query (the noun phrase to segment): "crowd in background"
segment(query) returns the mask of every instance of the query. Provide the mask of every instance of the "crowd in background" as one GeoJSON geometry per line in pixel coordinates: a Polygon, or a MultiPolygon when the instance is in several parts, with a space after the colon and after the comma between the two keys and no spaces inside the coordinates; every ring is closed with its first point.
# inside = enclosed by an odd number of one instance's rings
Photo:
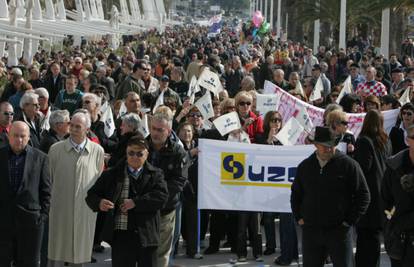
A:
{"type": "MultiPolygon", "coordinates": [[[[119,162],[124,164],[129,146],[138,147],[148,152],[147,162],[164,172],[156,192],[164,197],[147,203],[154,209],[149,213],[144,209],[137,211],[147,222],[150,215],[156,217],[156,223],[143,226],[135,222],[140,232],[139,246],[157,248],[138,252],[158,255],[157,266],[173,265],[181,235],[184,242],[187,256],[195,259],[197,252],[197,143],[200,138],[238,141],[242,133],[247,133],[249,143],[272,145],[282,145],[275,137],[283,125],[282,115],[277,111],[268,112],[262,116],[256,111],[256,94],[262,92],[266,80],[306,102],[325,109],[324,125],[328,127],[346,143],[347,155],[354,158],[361,166],[371,192],[371,206],[355,226],[358,234],[356,258],[357,266],[375,266],[364,263],[379,261],[384,201],[387,208],[395,207],[396,218],[404,218],[400,231],[413,231],[414,200],[407,197],[399,197],[380,185],[386,168],[386,159],[410,147],[411,128],[414,124],[414,104],[408,101],[401,106],[400,97],[409,89],[409,100],[414,99],[414,43],[410,38],[403,42],[400,54],[393,53],[387,58],[382,55],[364,39],[356,38],[348,42],[347,50],[320,46],[317,52],[298,42],[277,40],[272,36],[250,40],[240,38],[237,32],[227,28],[214,37],[207,38],[207,28],[193,26],[168,28],[165,32],[149,31],[137,36],[124,37],[122,48],[115,51],[109,48],[105,39],[95,42],[84,42],[81,47],[66,47],[65,51],[54,52],[40,51],[35,55],[33,64],[8,67],[6,57],[0,63],[0,146],[8,146],[9,134],[13,122],[20,121],[27,125],[30,132],[29,145],[49,155],[49,163],[58,161],[62,155],[52,148],[69,137],[73,139],[73,127],[86,127],[87,142],[97,144],[104,150],[102,155],[97,152],[97,161],[103,160],[104,172],[98,181],[110,172],[124,174],[119,162]],[[207,68],[218,74],[224,89],[218,96],[213,95],[214,117],[206,121],[198,108],[193,105],[187,92],[192,76],[198,77],[207,68]],[[222,115],[234,111],[239,115],[242,131],[222,137],[210,122],[222,115]],[[357,139],[348,129],[347,113],[367,112],[362,132],[357,139]],[[399,116],[389,135],[379,129],[384,125],[380,111],[400,108],[399,116]],[[109,135],[103,116],[109,107],[112,113],[116,130],[109,135]],[[353,93],[345,95],[337,102],[344,82],[350,75],[353,93]],[[321,98],[309,100],[320,78],[323,86],[321,98]],[[86,125],[78,125],[71,120],[79,117],[86,125]],[[161,96],[164,100],[162,105],[155,104],[161,96]],[[80,113],[86,116],[73,116],[80,113]]],[[[290,213],[201,210],[200,235],[202,246],[207,245],[206,234],[210,233],[208,245],[203,254],[217,253],[221,247],[230,247],[239,262],[246,261],[248,239],[255,261],[262,261],[262,256],[276,253],[275,217],[280,219],[279,229],[281,254],[273,261],[279,265],[287,265],[299,259],[296,217],[290,213]],[[267,243],[262,252],[262,241],[267,243]],[[265,234],[260,232],[263,224],[265,234]]],[[[60,256],[56,245],[65,241],[56,231],[65,231],[51,225],[46,213],[41,249],[42,267],[46,264],[49,245],[49,259],[72,263],[88,262],[60,256]]],[[[90,241],[94,252],[102,252],[107,213],[94,200],[105,185],[88,192],[88,205],[98,213],[94,236],[90,241]]],[[[56,222],[57,210],[66,207],[53,194],[54,186],[52,182],[50,206],[56,210],[52,215],[56,222]]],[[[89,236],[74,232],[74,244],[89,236]]],[[[393,266],[411,266],[403,259],[393,261],[393,266]]],[[[84,195],[81,202],[75,201],[72,206],[82,205],[87,209],[84,195]]],[[[196,99],[209,92],[203,87],[196,99]]],[[[93,177],[100,176],[102,170],[94,171],[93,177]]],[[[88,251],[82,259],[90,257],[92,251],[88,251]]],[[[82,166],[89,171],[94,166],[82,166]]],[[[408,163],[407,172],[413,170],[408,163]]],[[[407,253],[411,260],[413,254],[407,253]]]]}

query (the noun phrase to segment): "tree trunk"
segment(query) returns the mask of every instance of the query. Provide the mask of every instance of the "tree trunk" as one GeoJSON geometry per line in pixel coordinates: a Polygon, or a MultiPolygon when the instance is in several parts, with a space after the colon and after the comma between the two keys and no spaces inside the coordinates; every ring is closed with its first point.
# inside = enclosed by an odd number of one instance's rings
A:
{"type": "Polygon", "coordinates": [[[401,44],[404,38],[404,33],[405,35],[406,28],[404,28],[404,25],[406,25],[406,17],[407,19],[406,13],[404,9],[400,10],[392,10],[391,8],[390,21],[390,54],[392,53],[396,53],[400,54],[401,52],[401,44]]]}

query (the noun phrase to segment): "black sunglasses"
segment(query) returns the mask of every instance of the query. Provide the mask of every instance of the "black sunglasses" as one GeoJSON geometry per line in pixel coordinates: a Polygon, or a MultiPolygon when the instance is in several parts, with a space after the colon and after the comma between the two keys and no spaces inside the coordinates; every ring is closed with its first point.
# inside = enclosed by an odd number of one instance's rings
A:
{"type": "Polygon", "coordinates": [[[201,113],[189,113],[189,116],[192,117],[202,117],[201,113]]]}
{"type": "Polygon", "coordinates": [[[251,102],[246,102],[242,101],[237,104],[240,106],[244,106],[245,105],[250,106],[251,104],[251,102]]]}
{"type": "Polygon", "coordinates": [[[127,155],[130,157],[134,157],[135,156],[139,158],[143,157],[144,156],[144,152],[142,151],[135,152],[133,151],[129,151],[128,153],[127,151],[127,155]]]}
{"type": "Polygon", "coordinates": [[[413,112],[407,111],[402,111],[401,114],[403,115],[412,116],[413,114],[413,112]]]}
{"type": "Polygon", "coordinates": [[[3,112],[3,115],[8,116],[14,116],[14,112],[3,112]]]}
{"type": "Polygon", "coordinates": [[[275,123],[282,122],[282,119],[278,118],[274,118],[270,120],[270,122],[275,123]]]}
{"type": "Polygon", "coordinates": [[[349,122],[347,121],[341,121],[340,123],[345,126],[348,126],[349,122]]]}

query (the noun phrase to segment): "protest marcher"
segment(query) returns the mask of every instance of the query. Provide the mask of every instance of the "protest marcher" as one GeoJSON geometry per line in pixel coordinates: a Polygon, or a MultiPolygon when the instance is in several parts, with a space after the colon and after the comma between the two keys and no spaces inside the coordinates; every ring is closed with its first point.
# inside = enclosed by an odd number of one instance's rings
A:
{"type": "Polygon", "coordinates": [[[374,110],[380,110],[381,106],[381,102],[380,102],[379,98],[373,95],[369,95],[365,100],[363,104],[364,110],[367,114],[370,110],[376,109],[374,110]]]}
{"type": "Polygon", "coordinates": [[[76,88],[78,81],[78,79],[73,75],[69,75],[66,79],[65,84],[65,88],[59,91],[56,97],[54,104],[56,108],[61,109],[67,109],[71,115],[75,112],[74,111],[82,106],[82,100],[83,92],[77,89],[76,88]]]}
{"type": "Polygon", "coordinates": [[[391,155],[392,150],[390,141],[384,130],[383,123],[383,115],[377,110],[371,110],[365,116],[363,125],[355,146],[354,158],[359,164],[365,176],[371,197],[371,201],[366,213],[361,218],[356,226],[357,238],[355,259],[356,267],[374,267],[379,265],[381,245],[380,237],[385,215],[383,211],[384,207],[381,196],[381,183],[386,168],[385,163],[386,159],[391,155]]]}
{"type": "Polygon", "coordinates": [[[252,112],[251,108],[252,108],[253,100],[252,96],[248,92],[242,91],[236,95],[235,100],[235,107],[237,112],[239,116],[240,121],[244,131],[248,134],[251,142],[255,142],[255,136],[263,132],[263,122],[262,118],[257,116],[252,112]]]}
{"type": "Polygon", "coordinates": [[[305,267],[314,266],[323,266],[327,255],[329,254],[335,266],[344,266],[349,267],[353,266],[352,238],[351,236],[352,228],[367,209],[370,201],[370,196],[363,172],[357,162],[336,149],[336,145],[340,142],[340,137],[334,135],[328,127],[316,127],[315,135],[313,140],[316,150],[313,154],[299,164],[294,181],[292,185],[291,202],[292,210],[296,220],[303,230],[302,239],[303,263],[305,267]]]}
{"type": "Polygon", "coordinates": [[[152,75],[152,67],[150,63],[148,63],[147,65],[146,63],[146,68],[140,80],[138,80],[138,82],[144,90],[144,92],[148,93],[152,93],[158,90],[159,88],[159,81],[155,78],[152,75]]]}
{"type": "Polygon", "coordinates": [[[16,112],[20,112],[20,106],[19,104],[22,97],[26,92],[31,90],[33,89],[30,83],[26,82],[23,77],[21,77],[15,82],[16,93],[9,97],[8,102],[11,104],[16,112]]]}
{"type": "Polygon", "coordinates": [[[361,107],[361,99],[358,95],[354,94],[347,94],[341,99],[339,104],[343,107],[343,111],[347,113],[360,113],[362,108],[361,107]]]}
{"type": "Polygon", "coordinates": [[[69,263],[69,266],[83,266],[83,264],[91,261],[92,248],[93,244],[93,236],[95,228],[96,215],[86,205],[84,198],[87,191],[100,175],[104,166],[104,153],[103,148],[88,139],[87,134],[91,124],[90,118],[86,113],[79,112],[73,115],[70,124],[70,134],[69,138],[52,146],[49,152],[49,158],[50,174],[54,183],[52,189],[51,206],[49,224],[49,235],[48,256],[51,266],[64,266],[65,262],[69,263]]]}
{"type": "Polygon", "coordinates": [[[1,102],[0,105],[0,148],[8,143],[8,134],[10,130],[11,125],[13,121],[14,111],[12,105],[7,102],[1,102]]]}
{"type": "Polygon", "coordinates": [[[41,133],[42,131],[40,121],[40,116],[38,112],[40,107],[38,99],[39,97],[38,95],[32,92],[28,92],[23,95],[20,102],[21,113],[16,116],[15,121],[21,121],[25,122],[28,126],[30,130],[30,139],[29,143],[32,147],[39,148],[40,146],[41,133]]]}
{"type": "Polygon", "coordinates": [[[157,247],[160,243],[159,229],[160,223],[160,210],[168,199],[168,189],[162,171],[147,162],[148,153],[148,143],[142,136],[133,136],[128,141],[125,158],[114,167],[104,172],[89,191],[86,201],[92,210],[106,213],[106,227],[103,234],[104,240],[110,243],[112,247],[112,265],[118,267],[137,266],[135,265],[153,267],[158,266],[156,253],[157,247]]]}
{"type": "Polygon", "coordinates": [[[61,73],[61,69],[59,64],[57,63],[52,63],[50,66],[50,70],[43,80],[43,84],[46,89],[48,90],[50,98],[51,101],[55,101],[56,97],[60,91],[64,89],[65,88],[65,84],[66,76],[61,73]]]}
{"type": "Polygon", "coordinates": [[[273,77],[272,75],[273,81],[273,83],[279,87],[284,90],[287,90],[288,86],[288,83],[284,78],[285,75],[283,70],[281,69],[275,69],[273,72],[273,77]]]}
{"type": "Polygon", "coordinates": [[[354,151],[355,147],[355,138],[353,133],[352,132],[348,130],[348,124],[349,124],[348,120],[347,115],[345,112],[338,110],[334,110],[327,115],[326,122],[326,126],[330,127],[334,134],[341,137],[340,143],[345,143],[346,145],[346,153],[351,156],[354,151]]]}
{"type": "Polygon", "coordinates": [[[127,114],[134,113],[139,115],[143,115],[141,113],[141,99],[139,95],[135,92],[132,91],[127,93],[124,103],[126,108],[126,110],[125,114],[120,114],[120,117],[115,121],[116,131],[117,137],[120,138],[121,129],[120,128],[122,121],[122,117],[127,114]]]}
{"type": "Polygon", "coordinates": [[[127,76],[118,86],[116,89],[116,98],[117,100],[126,98],[128,92],[132,91],[136,92],[141,98],[145,90],[139,83],[139,81],[143,76],[145,71],[149,71],[148,67],[147,66],[147,62],[144,60],[140,60],[142,61],[139,61],[133,65],[132,73],[127,76]]]}
{"type": "Polygon", "coordinates": [[[159,87],[157,91],[152,92],[153,102],[152,106],[155,107],[160,100],[162,102],[159,102],[165,104],[168,102],[166,101],[171,101],[174,106],[177,107],[182,105],[181,99],[177,93],[169,87],[169,78],[167,75],[163,75],[160,79],[159,87]],[[158,99],[161,98],[163,99],[158,99]]]}
{"type": "Polygon", "coordinates": [[[414,178],[413,174],[414,166],[414,126],[412,125],[406,129],[407,133],[406,140],[408,144],[408,148],[403,150],[391,158],[386,162],[387,166],[381,188],[381,195],[385,204],[384,211],[387,216],[386,228],[384,231],[384,241],[387,252],[390,258],[392,267],[407,267],[412,266],[414,259],[414,228],[413,230],[414,221],[412,215],[414,211],[414,178]]]}
{"type": "Polygon", "coordinates": [[[56,110],[51,113],[49,120],[50,129],[43,132],[42,139],[40,144],[40,148],[44,153],[48,153],[51,146],[56,143],[63,140],[68,136],[69,132],[70,116],[68,110],[56,110]]]}
{"type": "Polygon", "coordinates": [[[389,137],[391,141],[392,145],[392,150],[393,150],[392,154],[394,155],[403,150],[407,148],[408,146],[406,138],[407,134],[407,130],[410,126],[414,124],[414,105],[411,103],[406,103],[400,108],[400,112],[397,120],[395,126],[391,130],[389,137]]]}
{"type": "Polygon", "coordinates": [[[42,131],[46,130],[49,130],[50,127],[49,120],[51,113],[55,108],[51,105],[49,103],[49,94],[48,92],[45,88],[41,87],[34,90],[34,93],[38,95],[39,96],[38,101],[40,106],[39,109],[41,129],[42,131]]]}
{"type": "Polygon", "coordinates": [[[183,148],[176,143],[172,141],[170,137],[172,129],[172,117],[162,113],[155,113],[151,119],[150,134],[148,138],[149,146],[149,156],[148,161],[153,165],[163,170],[165,179],[167,183],[169,195],[167,202],[161,211],[160,230],[160,245],[157,249],[157,265],[163,267],[167,265],[171,251],[172,245],[175,221],[175,212],[176,206],[179,200],[179,193],[181,193],[187,180],[188,172],[188,159],[187,154],[183,148]]]}
{"type": "Polygon", "coordinates": [[[42,152],[28,145],[30,134],[29,128],[26,123],[18,121],[13,123],[10,128],[9,135],[9,145],[0,148],[0,170],[2,174],[0,181],[0,202],[3,208],[3,218],[0,222],[0,266],[39,266],[40,253],[43,225],[47,221],[49,211],[51,191],[51,180],[49,176],[47,156],[42,152]]]}
{"type": "MultiPolygon", "coordinates": [[[[198,150],[196,140],[196,133],[192,124],[186,122],[179,125],[177,129],[177,133],[188,154],[189,161],[188,178],[188,182],[184,190],[184,196],[182,216],[182,230],[183,236],[186,241],[186,255],[190,258],[194,258],[196,254],[197,250],[197,199],[198,177],[198,150]]],[[[201,238],[203,235],[201,232],[200,234],[201,238]]]]}
{"type": "Polygon", "coordinates": [[[362,83],[359,84],[355,91],[358,95],[362,97],[363,101],[367,96],[372,95],[379,97],[386,95],[387,95],[387,90],[385,86],[380,82],[375,80],[375,77],[377,72],[375,68],[373,67],[368,67],[366,73],[366,82],[362,83]]]}
{"type": "Polygon", "coordinates": [[[23,74],[22,69],[14,67],[16,68],[12,68],[8,74],[8,81],[9,81],[4,87],[4,89],[0,99],[1,102],[10,100],[8,99],[17,92],[17,87],[21,86],[24,80],[22,76],[23,76],[23,74]]]}

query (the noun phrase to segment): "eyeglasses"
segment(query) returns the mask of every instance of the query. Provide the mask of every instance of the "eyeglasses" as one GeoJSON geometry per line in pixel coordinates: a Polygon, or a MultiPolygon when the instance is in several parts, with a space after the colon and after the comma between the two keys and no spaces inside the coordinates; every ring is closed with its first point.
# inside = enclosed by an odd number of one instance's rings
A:
{"type": "Polygon", "coordinates": [[[39,103],[31,103],[27,105],[31,105],[36,108],[40,108],[40,107],[39,103]]]}
{"type": "Polygon", "coordinates": [[[8,116],[14,116],[14,112],[3,112],[3,115],[8,116]]]}
{"type": "Polygon", "coordinates": [[[242,101],[237,104],[240,106],[246,106],[244,105],[250,106],[251,104],[251,102],[246,102],[242,101]]]}
{"type": "Polygon", "coordinates": [[[81,64],[81,62],[75,62],[75,64],[81,64]]]}
{"type": "Polygon", "coordinates": [[[134,157],[135,156],[139,158],[143,157],[144,156],[144,152],[142,151],[135,152],[133,151],[129,151],[128,153],[127,151],[127,155],[130,157],[134,157]]]}
{"type": "Polygon", "coordinates": [[[347,121],[341,121],[340,123],[345,126],[348,126],[349,122],[347,121]]]}
{"type": "Polygon", "coordinates": [[[281,118],[274,118],[269,121],[273,123],[277,123],[280,122],[278,123],[282,122],[282,119],[281,118]]]}
{"type": "Polygon", "coordinates": [[[139,68],[145,71],[150,71],[152,69],[148,68],[143,67],[139,68]]]}
{"type": "Polygon", "coordinates": [[[201,113],[189,113],[189,117],[202,117],[201,113]]]}
{"type": "Polygon", "coordinates": [[[402,111],[401,115],[402,114],[403,115],[412,116],[413,114],[413,112],[407,111],[402,111]]]}

